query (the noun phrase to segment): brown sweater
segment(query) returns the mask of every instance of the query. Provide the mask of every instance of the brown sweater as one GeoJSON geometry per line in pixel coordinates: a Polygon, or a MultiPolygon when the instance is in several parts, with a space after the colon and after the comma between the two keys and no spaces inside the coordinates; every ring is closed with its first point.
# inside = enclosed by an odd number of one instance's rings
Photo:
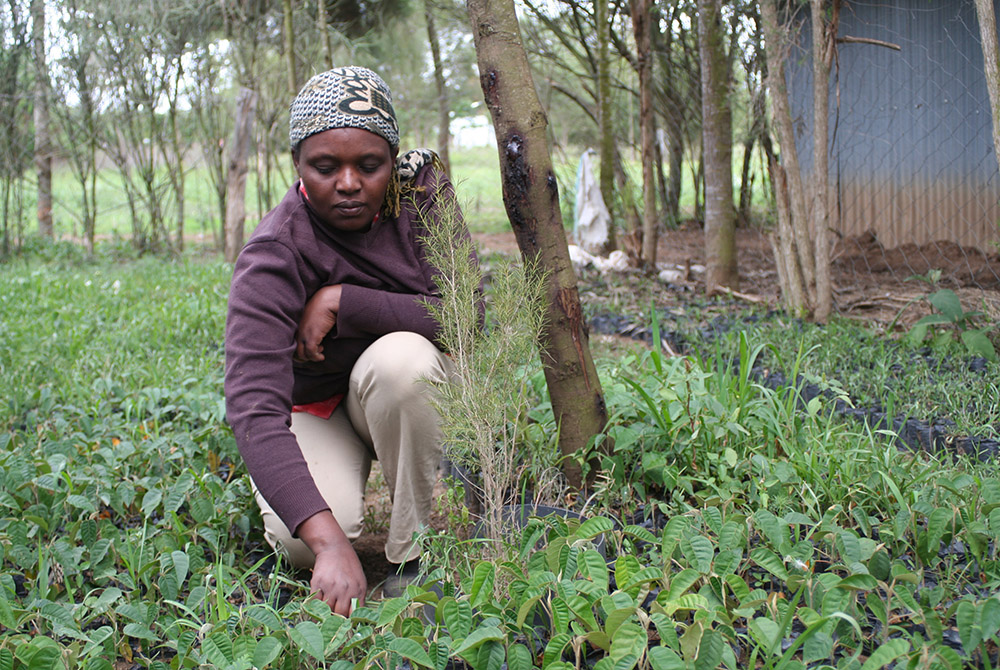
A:
{"type": "Polygon", "coordinates": [[[299,192],[297,181],[276,208],[264,217],[237,260],[231,286],[226,331],[225,393],[227,414],[241,454],[259,490],[293,534],[305,519],[329,508],[316,487],[289,426],[292,405],[314,402],[346,391],[351,368],[362,352],[380,336],[397,331],[413,331],[433,340],[438,329],[422,301],[437,294],[433,268],[425,260],[421,242],[423,231],[415,206],[433,216],[437,200],[455,197],[447,178],[428,164],[414,176],[418,188],[413,203],[404,197],[400,217],[380,220],[367,232],[347,233],[330,229],[318,221],[299,192]],[[306,303],[320,287],[343,283],[340,307],[335,328],[324,341],[324,362],[294,363],[295,334],[306,303]]]}

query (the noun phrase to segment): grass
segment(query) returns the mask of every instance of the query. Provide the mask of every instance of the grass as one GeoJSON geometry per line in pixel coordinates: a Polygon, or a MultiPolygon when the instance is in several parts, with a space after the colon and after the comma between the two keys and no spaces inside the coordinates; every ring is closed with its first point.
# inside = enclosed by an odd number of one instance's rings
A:
{"type": "MultiPolygon", "coordinates": [[[[474,232],[495,233],[509,231],[509,225],[503,204],[498,154],[493,147],[455,149],[451,155],[453,176],[470,229],[474,232]]],[[[185,178],[185,235],[193,241],[213,245],[219,227],[216,198],[207,169],[196,161],[190,161],[185,178]]],[[[104,239],[129,238],[132,232],[131,215],[121,175],[115,168],[107,167],[99,171],[96,193],[98,208],[96,235],[104,239]]],[[[77,240],[83,236],[79,217],[79,186],[67,165],[57,164],[53,176],[53,217],[56,236],[77,240]]],[[[567,228],[572,228],[578,153],[559,152],[554,159],[554,168],[560,188],[563,220],[567,228]]],[[[247,230],[249,234],[265,210],[258,203],[267,202],[259,190],[258,173],[252,168],[247,176],[247,230]]],[[[271,201],[276,204],[295,177],[289,158],[285,158],[279,171],[272,176],[271,201]]],[[[693,181],[690,163],[684,162],[681,207],[682,218],[692,217],[694,208],[693,181]]],[[[34,229],[35,192],[33,183],[26,183],[24,213],[30,222],[25,226],[29,232],[34,229]]],[[[625,161],[634,185],[641,183],[641,166],[636,156],[625,161]]],[[[758,183],[754,188],[754,211],[765,211],[767,206],[763,188],[758,183]]],[[[172,235],[174,224],[168,197],[165,224],[172,235]]],[[[162,189],[169,190],[165,172],[159,176],[162,189]]],[[[641,201],[641,186],[635,186],[636,202],[641,201]]],[[[738,155],[734,160],[734,169],[738,171],[741,159],[738,155]]],[[[734,171],[734,178],[738,181],[739,173],[734,171]]]]}
{"type": "MultiPolygon", "coordinates": [[[[623,667],[805,667],[867,668],[906,664],[957,667],[994,665],[1000,626],[1000,485],[995,464],[899,452],[889,436],[837,418],[827,397],[802,404],[797,387],[765,388],[745,371],[771,359],[820,380],[852,352],[877,367],[859,366],[858,378],[872,377],[881,397],[903,407],[897,386],[876,380],[917,375],[893,372],[889,357],[909,353],[840,322],[820,330],[778,318],[734,321],[732,335],[705,342],[699,356],[668,358],[646,348],[615,349],[598,361],[612,418],[613,450],[597,454],[602,464],[583,526],[556,520],[531,521],[514,543],[513,559],[502,564],[475,561],[476,548],[445,529],[425,539],[440,592],[416,586],[402,599],[374,603],[343,620],[308,598],[305,582],[268,561],[247,477],[224,419],[221,390],[223,322],[230,267],[205,258],[123,260],[104,254],[89,262],[58,246],[0,266],[0,382],[5,390],[0,422],[0,667],[299,668],[396,667],[405,659],[415,667],[491,667],[501,657],[511,667],[607,667],[606,656],[623,667]],[[590,544],[600,536],[609,548],[606,560],[590,544]]],[[[555,425],[538,383],[524,452],[555,445],[555,425]]],[[[991,415],[976,413],[968,421],[984,426],[991,415]]],[[[533,478],[531,460],[519,464],[533,478]]]]}

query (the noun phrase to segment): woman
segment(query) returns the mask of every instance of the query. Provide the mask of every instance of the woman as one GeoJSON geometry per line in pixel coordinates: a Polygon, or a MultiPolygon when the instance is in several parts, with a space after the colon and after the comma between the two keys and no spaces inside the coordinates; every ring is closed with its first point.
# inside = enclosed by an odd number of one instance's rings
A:
{"type": "Polygon", "coordinates": [[[360,535],[364,510],[363,495],[372,457],[380,461],[393,501],[386,556],[399,570],[382,588],[388,596],[399,591],[418,569],[418,551],[413,535],[428,523],[441,452],[438,417],[429,401],[427,381],[445,381],[449,362],[433,342],[438,329],[425,304],[437,294],[433,268],[426,262],[421,244],[422,222],[433,218],[441,205],[455,196],[434,155],[426,151],[411,152],[397,161],[399,134],[389,88],[373,71],[346,66],[317,75],[306,84],[291,105],[290,140],[294,165],[299,177],[278,206],[264,217],[237,260],[232,282],[226,333],[226,412],[253,483],[268,542],[295,566],[312,569],[311,588],[338,613],[349,616],[353,599],[363,603],[368,585],[351,541],[360,535]]]}

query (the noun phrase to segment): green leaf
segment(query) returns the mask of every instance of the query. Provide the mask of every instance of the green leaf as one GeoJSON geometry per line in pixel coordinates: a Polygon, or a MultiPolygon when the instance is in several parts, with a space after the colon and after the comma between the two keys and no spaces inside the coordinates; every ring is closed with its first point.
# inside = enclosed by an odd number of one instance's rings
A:
{"type": "Polygon", "coordinates": [[[875,670],[882,668],[908,652],[910,648],[910,644],[908,640],[903,638],[897,638],[888,641],[873,652],[863,665],[861,670],[875,670]]]}
{"type": "Polygon", "coordinates": [[[682,536],[687,532],[690,526],[689,520],[685,517],[679,516],[675,516],[668,521],[663,531],[662,537],[661,548],[662,555],[667,561],[672,556],[674,551],[678,545],[682,536]]]}
{"type": "Polygon", "coordinates": [[[771,653],[772,647],[779,638],[780,640],[781,629],[778,623],[766,617],[756,617],[750,624],[750,630],[753,634],[759,645],[766,653],[771,653]]]}
{"type": "Polygon", "coordinates": [[[963,599],[958,605],[956,609],[955,616],[959,634],[963,647],[966,653],[970,653],[979,645],[982,640],[982,631],[981,627],[977,621],[977,608],[973,603],[963,599]]]}
{"type": "Polygon", "coordinates": [[[389,649],[397,653],[404,658],[417,665],[434,669],[435,665],[425,650],[415,641],[411,639],[398,637],[392,640],[389,645],[389,649]]]}
{"type": "Polygon", "coordinates": [[[981,607],[981,622],[983,639],[988,640],[994,637],[1000,629],[1000,600],[995,596],[989,598],[982,602],[981,607]]]}
{"type": "Polygon", "coordinates": [[[636,662],[648,645],[648,638],[643,628],[636,623],[626,622],[619,627],[612,636],[612,643],[610,655],[612,659],[616,660],[626,656],[634,657],[636,662]]]}
{"type": "Polygon", "coordinates": [[[404,598],[400,597],[390,599],[382,602],[379,611],[378,619],[376,625],[381,628],[393,623],[402,612],[406,610],[410,603],[404,598]]]}
{"type": "Polygon", "coordinates": [[[489,601],[492,597],[495,579],[495,566],[491,563],[484,561],[477,564],[474,570],[472,587],[470,591],[470,599],[472,607],[478,607],[489,601]]]}
{"type": "Polygon", "coordinates": [[[650,566],[640,570],[631,576],[629,583],[625,587],[626,590],[651,582],[655,582],[663,578],[663,573],[661,567],[650,566]]]}
{"type": "Polygon", "coordinates": [[[609,575],[606,561],[599,552],[593,549],[585,549],[580,555],[578,559],[578,565],[582,576],[593,581],[596,584],[606,589],[609,583],[609,575]]]}
{"type": "Polygon", "coordinates": [[[7,648],[2,648],[0,651],[0,670],[13,670],[14,664],[14,657],[12,652],[7,648]]]}
{"type": "Polygon", "coordinates": [[[247,617],[253,621],[264,626],[269,631],[275,631],[285,629],[284,625],[272,608],[266,605],[257,603],[250,606],[245,610],[247,617]]]}
{"type": "Polygon", "coordinates": [[[260,669],[264,668],[277,658],[282,653],[284,649],[280,641],[274,637],[270,636],[265,636],[259,640],[253,654],[253,666],[260,669]]]}
{"type": "Polygon", "coordinates": [[[656,536],[650,531],[644,527],[632,524],[625,527],[622,532],[625,535],[650,544],[655,544],[657,540],[656,536]]]}
{"type": "Polygon", "coordinates": [[[936,309],[952,323],[958,323],[964,319],[965,314],[958,296],[950,289],[941,289],[930,296],[929,301],[936,309]]]}
{"type": "Polygon", "coordinates": [[[676,600],[689,590],[695,583],[701,579],[701,575],[695,570],[690,568],[686,568],[670,577],[669,586],[665,598],[668,601],[676,600]]]}
{"type": "Polygon", "coordinates": [[[726,583],[730,588],[737,600],[742,604],[749,598],[751,592],[748,586],[741,576],[733,573],[730,573],[723,576],[726,583]]]}
{"type": "Polygon", "coordinates": [[[293,628],[289,630],[289,634],[298,648],[306,652],[321,662],[325,660],[324,647],[324,642],[322,634],[317,624],[311,621],[301,621],[293,628]]]}
{"type": "Polygon", "coordinates": [[[835,537],[835,545],[841,557],[845,563],[852,563],[862,561],[862,555],[861,546],[857,536],[852,532],[841,528],[837,533],[835,537]]]}
{"type": "Polygon", "coordinates": [[[124,626],[122,630],[127,636],[143,639],[150,641],[154,641],[157,639],[154,633],[150,630],[148,626],[138,623],[129,623],[124,626]]]}
{"type": "Polygon", "coordinates": [[[937,555],[939,548],[939,544],[946,534],[950,536],[952,523],[954,518],[954,513],[951,508],[937,507],[931,513],[928,520],[927,529],[927,550],[930,555],[937,555]]]}
{"type": "Polygon", "coordinates": [[[837,583],[836,587],[857,591],[870,591],[876,589],[878,586],[877,580],[870,575],[864,574],[854,574],[842,579],[837,583]]]}
{"type": "Polygon", "coordinates": [[[531,670],[534,666],[531,653],[525,645],[520,643],[515,643],[510,646],[507,651],[507,660],[508,670],[531,670]]]}
{"type": "Polygon", "coordinates": [[[162,499],[162,492],[158,489],[154,488],[147,491],[143,497],[141,508],[143,513],[147,516],[151,515],[156,510],[162,499]]]}
{"type": "Polygon", "coordinates": [[[647,657],[653,670],[685,670],[686,666],[682,658],[670,648],[662,646],[657,646],[649,649],[647,653],[647,657]]]}
{"type": "Polygon", "coordinates": [[[868,562],[868,567],[870,574],[878,580],[883,581],[887,581],[891,573],[891,562],[887,552],[882,550],[878,550],[872,555],[868,562]]]}
{"type": "Polygon", "coordinates": [[[700,645],[697,658],[695,662],[695,670],[715,670],[719,665],[722,659],[724,641],[720,633],[715,630],[709,629],[704,632],[700,645]]]}
{"type": "Polygon", "coordinates": [[[175,549],[170,556],[173,564],[178,586],[182,587],[187,577],[189,568],[190,560],[186,553],[175,549]]]}
{"type": "Polygon", "coordinates": [[[997,354],[994,346],[992,342],[982,330],[968,330],[961,333],[961,338],[967,349],[972,354],[980,356],[994,363],[998,362],[997,354]]]}
{"type": "Polygon", "coordinates": [[[567,633],[563,633],[552,637],[546,645],[543,656],[543,667],[548,667],[552,664],[561,660],[562,654],[565,649],[570,643],[572,639],[571,635],[567,633]]]}
{"type": "Polygon", "coordinates": [[[759,547],[750,552],[750,559],[776,577],[784,581],[788,579],[788,574],[781,559],[772,551],[763,547],[759,547]]]}
{"type": "Polygon", "coordinates": [[[474,666],[485,670],[501,670],[505,659],[505,651],[502,644],[496,641],[492,640],[486,642],[479,648],[478,655],[478,662],[474,666]]]}
{"type": "Polygon", "coordinates": [[[213,664],[220,667],[225,667],[231,664],[234,660],[234,651],[232,639],[225,631],[217,631],[203,641],[202,650],[205,654],[207,659],[213,664]]]}
{"type": "Polygon", "coordinates": [[[446,597],[439,602],[438,609],[440,616],[452,639],[456,640],[466,638],[472,630],[472,608],[469,602],[465,600],[458,601],[451,597],[446,597]]]}
{"type": "Polygon", "coordinates": [[[97,511],[95,504],[92,500],[84,496],[77,494],[72,494],[67,496],[66,500],[68,504],[77,509],[92,513],[97,511]]]}
{"type": "Polygon", "coordinates": [[[599,516],[590,518],[585,521],[580,525],[575,534],[578,538],[585,539],[590,539],[607,532],[611,531],[614,527],[614,522],[608,518],[599,516]]]}
{"type": "Polygon", "coordinates": [[[706,575],[711,572],[712,560],[714,556],[714,546],[709,539],[701,535],[696,535],[692,534],[681,539],[681,549],[690,566],[698,570],[701,574],[706,575]]]}
{"type": "MultiPolygon", "coordinates": [[[[477,628],[473,631],[453,649],[453,653],[458,654],[463,654],[477,647],[490,640],[502,641],[505,639],[503,634],[496,626],[485,625],[477,628]]],[[[455,642],[460,641],[456,638],[455,642]]]]}

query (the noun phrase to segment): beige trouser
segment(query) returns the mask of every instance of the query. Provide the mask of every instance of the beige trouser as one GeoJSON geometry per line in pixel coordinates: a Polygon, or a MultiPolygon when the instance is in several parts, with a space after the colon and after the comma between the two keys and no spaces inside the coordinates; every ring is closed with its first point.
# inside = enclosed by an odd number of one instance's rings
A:
{"type": "MultiPolygon", "coordinates": [[[[365,486],[373,457],[380,461],[393,503],[385,551],[388,561],[400,564],[420,554],[413,536],[428,524],[441,455],[441,439],[437,413],[429,399],[430,389],[424,380],[441,381],[448,379],[450,362],[429,340],[413,332],[394,332],[379,338],[361,355],[352,369],[347,396],[328,421],[300,411],[292,414],[291,427],[318,488],[347,537],[353,540],[362,534],[365,486]]],[[[311,568],[315,557],[304,542],[292,535],[254,485],[253,490],[263,518],[266,540],[296,567],[311,568]]]]}

